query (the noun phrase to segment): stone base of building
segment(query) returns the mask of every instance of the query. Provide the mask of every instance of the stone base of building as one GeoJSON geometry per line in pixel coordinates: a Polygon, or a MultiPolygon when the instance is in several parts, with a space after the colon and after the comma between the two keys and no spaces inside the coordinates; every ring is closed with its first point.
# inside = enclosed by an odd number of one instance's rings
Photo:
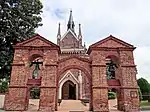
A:
{"type": "Polygon", "coordinates": [[[43,112],[54,112],[56,110],[52,107],[54,106],[50,107],[40,107],[38,111],[43,112]]]}
{"type": "Polygon", "coordinates": [[[4,109],[4,110],[9,111],[23,111],[27,110],[27,105],[24,97],[21,98],[21,97],[16,98],[18,97],[13,97],[8,94],[5,95],[4,109]]]}
{"type": "Polygon", "coordinates": [[[39,110],[39,111],[46,112],[54,112],[56,108],[56,103],[55,105],[56,101],[56,88],[46,87],[42,88],[39,90],[41,91],[40,95],[39,110]]]}

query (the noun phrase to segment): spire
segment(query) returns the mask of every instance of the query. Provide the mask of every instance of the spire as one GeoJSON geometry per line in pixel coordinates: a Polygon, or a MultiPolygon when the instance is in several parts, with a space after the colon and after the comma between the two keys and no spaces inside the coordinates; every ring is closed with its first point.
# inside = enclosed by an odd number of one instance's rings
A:
{"type": "Polygon", "coordinates": [[[72,14],[72,9],[70,12],[69,20],[67,26],[67,30],[69,30],[69,29],[73,31],[74,33],[74,27],[75,27],[72,14]]]}
{"type": "Polygon", "coordinates": [[[84,41],[84,50],[87,51],[86,45],[84,41]]]}
{"type": "Polygon", "coordinates": [[[60,27],[60,23],[59,23],[57,36],[57,45],[61,44],[60,43],[61,35],[60,27]]]}
{"type": "Polygon", "coordinates": [[[84,41],[84,48],[86,48],[86,45],[84,41]]]}
{"type": "Polygon", "coordinates": [[[82,38],[81,28],[81,24],[79,24],[79,32],[78,37],[79,39],[82,38]]]}
{"type": "Polygon", "coordinates": [[[60,22],[58,28],[57,38],[59,38],[60,40],[61,36],[60,25],[60,22]]]}

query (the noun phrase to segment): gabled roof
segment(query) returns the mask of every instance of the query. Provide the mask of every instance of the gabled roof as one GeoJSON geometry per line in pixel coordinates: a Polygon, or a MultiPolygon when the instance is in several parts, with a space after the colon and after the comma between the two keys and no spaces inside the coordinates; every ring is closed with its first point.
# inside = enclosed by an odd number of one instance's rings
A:
{"type": "Polygon", "coordinates": [[[27,39],[22,42],[16,44],[15,47],[20,46],[34,46],[37,47],[35,46],[39,47],[44,46],[55,47],[59,48],[59,46],[46,39],[38,34],[36,34],[36,35],[32,37],[27,39]]]}
{"type": "Polygon", "coordinates": [[[106,38],[95,43],[89,46],[88,52],[89,54],[90,49],[93,48],[125,48],[134,49],[136,48],[132,45],[123,41],[124,40],[121,40],[111,35],[107,37],[106,38]]]}
{"type": "Polygon", "coordinates": [[[78,40],[77,36],[75,34],[72,30],[68,29],[67,31],[62,37],[60,41],[63,40],[63,37],[64,39],[69,32],[78,40]]]}
{"type": "Polygon", "coordinates": [[[134,46],[128,43],[124,42],[124,41],[117,38],[111,35],[107,37],[106,38],[95,43],[89,46],[92,47],[96,47],[110,40],[112,40],[121,45],[125,47],[134,47],[134,46]]]}
{"type": "Polygon", "coordinates": [[[70,79],[71,78],[78,83],[79,83],[79,82],[71,72],[70,70],[68,71],[67,72],[64,76],[63,76],[59,82],[59,84],[65,79],[70,79]]]}

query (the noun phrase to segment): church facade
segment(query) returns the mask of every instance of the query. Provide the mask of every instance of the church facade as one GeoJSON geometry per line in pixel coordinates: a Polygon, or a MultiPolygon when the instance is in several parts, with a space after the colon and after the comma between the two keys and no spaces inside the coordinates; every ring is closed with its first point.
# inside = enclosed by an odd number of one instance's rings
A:
{"type": "MultiPolygon", "coordinates": [[[[59,99],[71,99],[69,98],[76,99],[89,99],[90,93],[90,89],[89,82],[85,74],[81,70],[75,69],[71,69],[61,74],[59,84],[59,99]],[[70,81],[74,82],[75,89],[73,90],[74,89],[70,90],[75,92],[69,94],[69,89],[71,89],[71,84],[70,84],[66,82],[67,80],[70,81]],[[67,84],[64,84],[65,83],[67,84]],[[72,95],[74,96],[71,96],[72,95]]],[[[75,54],[79,56],[82,56],[88,58],[90,57],[86,55],[87,50],[85,44],[85,42],[83,46],[82,39],[81,26],[79,23],[79,30],[77,35],[74,28],[75,26],[73,19],[72,12],[71,10],[70,14],[69,19],[67,26],[67,30],[66,32],[62,37],[61,34],[60,23],[59,25],[57,37],[57,45],[60,46],[61,52],[60,58],[64,59],[62,58],[68,57],[75,54]]]]}
{"type": "Polygon", "coordinates": [[[75,24],[73,20],[72,11],[70,13],[69,20],[67,26],[67,30],[65,34],[61,36],[61,29],[59,24],[57,36],[57,44],[55,44],[41,36],[37,35],[33,37],[15,45],[14,47],[15,51],[14,58],[12,66],[11,79],[9,89],[7,95],[6,93],[4,108],[6,110],[27,110],[28,108],[30,89],[34,87],[40,88],[40,95],[39,110],[44,111],[52,112],[57,110],[57,103],[59,98],[65,100],[69,99],[80,100],[89,100],[89,110],[92,110],[96,112],[109,112],[108,99],[108,91],[114,88],[117,94],[118,109],[126,112],[130,111],[139,111],[139,101],[138,88],[136,80],[136,66],[134,62],[133,52],[135,48],[134,46],[123,41],[111,35],[89,46],[88,50],[82,40],[81,26],[79,23],[79,30],[77,35],[74,28],[75,24]]]}

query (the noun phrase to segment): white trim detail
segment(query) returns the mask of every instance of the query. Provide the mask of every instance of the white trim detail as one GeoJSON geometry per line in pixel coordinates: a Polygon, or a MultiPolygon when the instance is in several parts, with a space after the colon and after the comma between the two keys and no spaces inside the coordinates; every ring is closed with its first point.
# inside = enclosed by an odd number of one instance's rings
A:
{"type": "Polygon", "coordinates": [[[59,84],[66,78],[70,76],[73,77],[74,81],[75,80],[78,84],[79,82],[71,72],[70,69],[69,72],[68,70],[64,76],[63,76],[59,82],[59,84]]]}
{"type": "Polygon", "coordinates": [[[82,99],[82,74],[80,69],[79,71],[79,76],[78,77],[79,81],[79,85],[80,95],[80,99],[82,99]]]}
{"type": "Polygon", "coordinates": [[[68,48],[61,48],[61,51],[70,51],[68,50],[72,51],[70,50],[74,51],[73,50],[77,51],[86,50],[83,48],[73,48],[75,49],[71,48],[72,49],[68,48]]]}
{"type": "Polygon", "coordinates": [[[79,82],[69,70],[62,78],[59,82],[59,97],[57,98],[62,99],[62,88],[64,83],[69,80],[73,82],[76,86],[76,99],[79,99],[78,94],[79,96],[78,92],[79,92],[78,88],[79,90],[79,82]]]}

